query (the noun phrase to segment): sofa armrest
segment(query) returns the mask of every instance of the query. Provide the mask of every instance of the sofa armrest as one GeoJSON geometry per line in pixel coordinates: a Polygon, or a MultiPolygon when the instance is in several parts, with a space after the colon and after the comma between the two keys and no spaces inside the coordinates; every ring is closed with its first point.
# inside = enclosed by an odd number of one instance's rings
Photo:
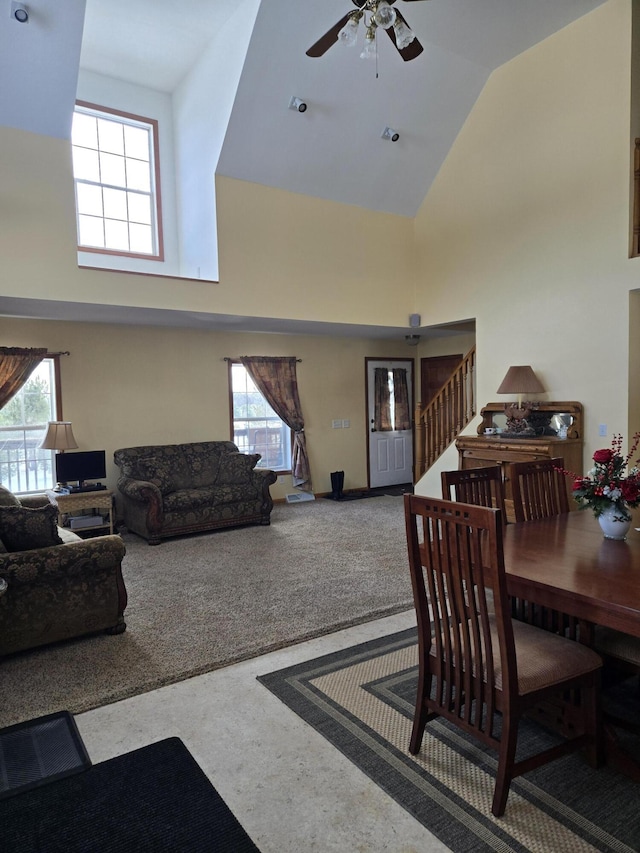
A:
{"type": "Polygon", "coordinates": [[[59,577],[69,578],[91,571],[91,567],[102,570],[120,565],[125,554],[125,544],[119,535],[113,534],[89,539],[55,545],[43,548],[0,554],[0,577],[6,581],[10,591],[13,586],[27,585],[32,586],[37,582],[48,583],[59,577]]]}
{"type": "Polygon", "coordinates": [[[39,508],[51,504],[46,494],[41,494],[39,495],[32,495],[20,497],[18,499],[23,507],[32,508],[39,508]]]}
{"type": "Polygon", "coordinates": [[[261,489],[267,488],[271,485],[277,483],[277,475],[273,470],[255,468],[253,472],[254,475],[261,484],[261,489]]]}
{"type": "Polygon", "coordinates": [[[144,512],[146,526],[151,534],[161,531],[164,523],[163,496],[158,486],[149,481],[138,480],[127,477],[121,477],[117,482],[118,489],[125,500],[137,505],[134,513],[144,512]]]}

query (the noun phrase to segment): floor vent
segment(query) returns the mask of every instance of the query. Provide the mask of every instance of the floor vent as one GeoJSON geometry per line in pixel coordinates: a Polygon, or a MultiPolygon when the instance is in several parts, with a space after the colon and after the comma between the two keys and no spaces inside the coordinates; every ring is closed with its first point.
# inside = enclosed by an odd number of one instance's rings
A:
{"type": "Polygon", "coordinates": [[[300,493],[286,494],[286,503],[295,503],[306,502],[315,500],[315,495],[311,493],[305,492],[298,492],[300,493]]]}

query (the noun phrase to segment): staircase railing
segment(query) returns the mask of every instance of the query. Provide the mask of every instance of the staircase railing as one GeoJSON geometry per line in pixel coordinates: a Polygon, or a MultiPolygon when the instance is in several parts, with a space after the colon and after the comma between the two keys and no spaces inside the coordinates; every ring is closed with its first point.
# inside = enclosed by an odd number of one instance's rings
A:
{"type": "Polygon", "coordinates": [[[476,398],[475,365],[476,351],[474,346],[463,358],[458,366],[429,403],[424,407],[418,402],[415,413],[415,454],[414,475],[415,483],[419,480],[476,414],[476,398]]]}

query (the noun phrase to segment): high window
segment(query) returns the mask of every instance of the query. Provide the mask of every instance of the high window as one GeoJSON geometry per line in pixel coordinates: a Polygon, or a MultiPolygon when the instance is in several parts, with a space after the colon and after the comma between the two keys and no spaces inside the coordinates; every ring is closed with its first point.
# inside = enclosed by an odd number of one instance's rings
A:
{"type": "Polygon", "coordinates": [[[78,101],[74,113],[72,132],[73,165],[76,201],[78,246],[83,251],[163,260],[157,144],[157,124],[154,120],[106,109],[78,101]]]}
{"type": "Polygon", "coordinates": [[[232,419],[232,440],[244,453],[260,453],[262,457],[256,467],[270,469],[276,471],[289,471],[291,466],[291,431],[272,409],[258,389],[242,364],[230,362],[230,384],[232,419]]]}
{"type": "Polygon", "coordinates": [[[41,492],[55,485],[54,451],[41,449],[40,445],[44,439],[48,422],[57,419],[59,392],[59,379],[58,362],[56,358],[44,358],[19,391],[0,412],[0,482],[13,493],[41,492]]]}

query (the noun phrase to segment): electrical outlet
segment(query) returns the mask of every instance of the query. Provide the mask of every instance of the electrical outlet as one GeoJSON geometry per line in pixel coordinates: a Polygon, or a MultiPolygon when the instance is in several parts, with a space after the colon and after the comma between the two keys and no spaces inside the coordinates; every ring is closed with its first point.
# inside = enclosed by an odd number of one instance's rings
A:
{"type": "Polygon", "coordinates": [[[343,419],[342,424],[343,428],[350,428],[350,420],[348,419],[343,419]]]}
{"type": "Polygon", "coordinates": [[[285,477],[281,475],[282,476],[278,476],[277,480],[278,484],[282,484],[281,485],[285,483],[285,477]]]}
{"type": "Polygon", "coordinates": [[[335,429],[341,429],[343,425],[341,419],[334,419],[332,422],[332,428],[335,429]]]}
{"type": "Polygon", "coordinates": [[[600,424],[599,427],[599,433],[598,433],[600,437],[606,437],[607,435],[607,425],[605,424],[600,424]]]}

